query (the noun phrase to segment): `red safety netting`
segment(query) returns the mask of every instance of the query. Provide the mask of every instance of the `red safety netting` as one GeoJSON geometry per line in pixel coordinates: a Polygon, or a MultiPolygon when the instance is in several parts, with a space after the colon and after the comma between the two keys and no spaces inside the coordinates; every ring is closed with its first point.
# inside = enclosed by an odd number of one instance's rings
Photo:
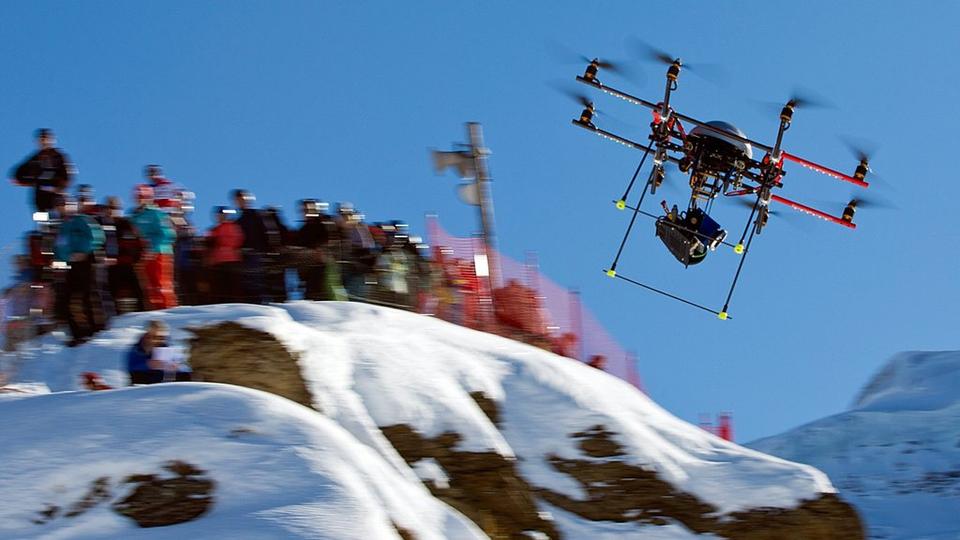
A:
{"type": "Polygon", "coordinates": [[[502,335],[539,346],[565,356],[587,362],[629,382],[643,391],[634,355],[622,348],[583,305],[579,293],[559,285],[540,272],[535,256],[530,253],[522,264],[498,252],[487,254],[482,239],[455,237],[443,230],[435,216],[427,216],[427,229],[432,253],[448,286],[438,294],[431,313],[455,323],[502,335]]]}

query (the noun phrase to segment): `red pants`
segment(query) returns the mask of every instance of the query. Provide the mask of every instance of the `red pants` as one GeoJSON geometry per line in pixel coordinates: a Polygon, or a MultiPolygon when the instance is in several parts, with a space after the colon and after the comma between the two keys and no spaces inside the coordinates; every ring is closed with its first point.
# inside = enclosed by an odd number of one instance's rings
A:
{"type": "Polygon", "coordinates": [[[144,258],[144,274],[145,282],[143,288],[149,309],[164,309],[178,306],[174,291],[173,278],[174,273],[172,255],[168,254],[151,254],[144,258]]]}

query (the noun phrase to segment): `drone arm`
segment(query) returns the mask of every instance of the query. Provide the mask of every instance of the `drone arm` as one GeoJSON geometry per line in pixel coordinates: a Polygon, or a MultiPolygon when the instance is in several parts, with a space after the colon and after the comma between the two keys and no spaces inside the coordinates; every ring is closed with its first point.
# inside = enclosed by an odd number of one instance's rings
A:
{"type": "Polygon", "coordinates": [[[856,229],[856,224],[831,215],[800,203],[775,195],[771,195],[771,200],[783,204],[801,212],[853,229],[856,229]]]}
{"type": "Polygon", "coordinates": [[[860,187],[867,188],[870,184],[864,181],[810,161],[788,153],[784,151],[782,154],[783,159],[795,162],[805,167],[835,178],[839,180],[854,184],[860,187]]]}
{"type": "MultiPolygon", "coordinates": [[[[630,148],[636,149],[649,154],[653,154],[657,152],[656,147],[649,147],[637,142],[620,136],[592,125],[587,125],[575,119],[570,122],[577,126],[592,132],[602,137],[624,145],[630,148]]],[[[680,160],[672,156],[666,155],[665,160],[679,165],[680,160]]]]}
{"type": "MultiPolygon", "coordinates": [[[[853,229],[856,229],[856,224],[831,215],[816,209],[771,193],[770,200],[782,204],[809,215],[853,229]]],[[[725,195],[731,197],[750,195],[756,193],[756,188],[750,188],[727,192],[725,195]]]]}
{"type": "Polygon", "coordinates": [[[661,110],[661,106],[643,99],[639,98],[618,90],[612,87],[604,85],[596,80],[591,81],[580,76],[576,76],[578,81],[611,95],[622,99],[630,103],[643,106],[655,111],[661,110]]]}
{"type": "MultiPolygon", "coordinates": [[[[595,80],[589,80],[581,76],[577,76],[577,80],[582,83],[595,88],[603,92],[624,100],[630,103],[643,106],[655,111],[661,111],[661,105],[637,97],[603,84],[595,80]]],[[[695,125],[719,135],[737,140],[768,152],[774,150],[769,146],[716,127],[688,116],[672,110],[671,114],[675,117],[681,120],[695,125]]]]}

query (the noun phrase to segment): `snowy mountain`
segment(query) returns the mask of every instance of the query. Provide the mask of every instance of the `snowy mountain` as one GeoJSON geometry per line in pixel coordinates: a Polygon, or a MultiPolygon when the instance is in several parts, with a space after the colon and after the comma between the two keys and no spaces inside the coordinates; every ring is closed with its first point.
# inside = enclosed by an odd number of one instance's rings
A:
{"type": "Polygon", "coordinates": [[[1,446],[0,487],[0,513],[0,537],[146,537],[151,536],[255,538],[610,538],[863,538],[859,519],[820,471],[729,443],[671,416],[630,385],[584,364],[517,342],[410,313],[360,304],[296,302],[273,306],[225,305],[182,308],[123,316],[88,344],[67,350],[54,335],[41,338],[16,359],[15,392],[0,395],[0,420],[16,437],[1,446]],[[113,386],[125,386],[124,356],[150,319],[164,319],[172,328],[172,341],[188,348],[190,365],[204,380],[257,388],[268,393],[219,384],[180,383],[97,392],[78,391],[81,372],[97,371],[113,386]],[[168,484],[181,487],[179,525],[139,530],[136,512],[151,521],[150,493],[176,493],[168,484]]]}
{"type": "Polygon", "coordinates": [[[947,352],[909,352],[896,355],[866,385],[849,411],[805,425],[780,435],[753,442],[750,447],[791,460],[811,464],[826,472],[837,484],[843,497],[855,505],[864,517],[870,539],[960,539],[960,355],[960,351],[947,352]]]}

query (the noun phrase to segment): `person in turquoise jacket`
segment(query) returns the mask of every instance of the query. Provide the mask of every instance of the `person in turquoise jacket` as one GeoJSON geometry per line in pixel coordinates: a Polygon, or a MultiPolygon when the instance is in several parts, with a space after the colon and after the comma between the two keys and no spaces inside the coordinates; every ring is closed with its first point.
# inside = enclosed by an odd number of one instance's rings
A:
{"type": "Polygon", "coordinates": [[[142,238],[147,241],[147,248],[140,262],[146,282],[142,286],[150,309],[163,309],[177,306],[173,280],[173,248],[176,237],[176,232],[168,215],[153,204],[153,190],[148,184],[137,185],[134,195],[137,205],[130,219],[142,238]]]}
{"type": "Polygon", "coordinates": [[[57,236],[55,253],[57,260],[67,264],[66,279],[58,299],[61,305],[57,312],[65,314],[72,338],[69,346],[75,346],[86,341],[96,332],[104,328],[106,323],[106,318],[96,281],[96,269],[97,259],[103,248],[105,237],[104,232],[95,219],[88,215],[78,212],[76,201],[69,200],[64,202],[64,219],[57,236]]]}

